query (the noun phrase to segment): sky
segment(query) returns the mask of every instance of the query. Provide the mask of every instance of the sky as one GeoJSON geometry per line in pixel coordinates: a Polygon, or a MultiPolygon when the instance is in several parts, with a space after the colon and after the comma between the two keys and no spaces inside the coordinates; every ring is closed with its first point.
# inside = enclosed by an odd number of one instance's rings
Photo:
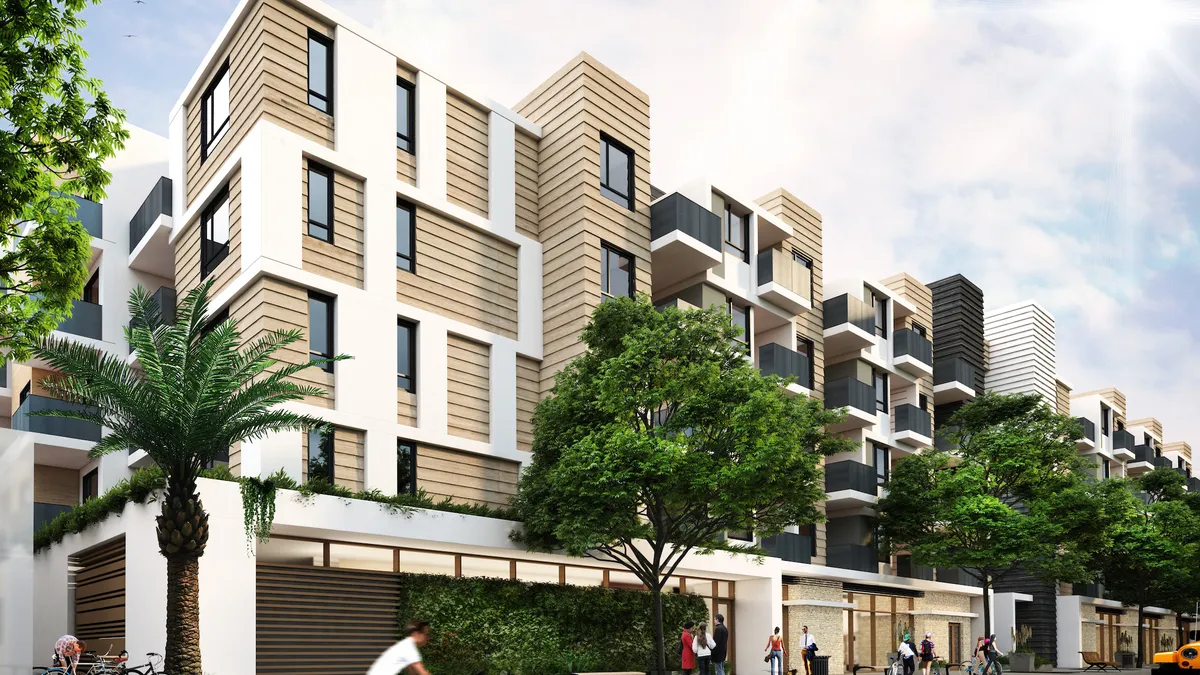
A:
{"type": "MultiPolygon", "coordinates": [[[[704,175],[752,199],[782,185],[823,214],[826,278],[882,278],[903,270],[927,283],[960,272],[983,288],[988,309],[1034,298],[1056,318],[1058,374],[1080,392],[1114,385],[1127,395],[1129,418],[1154,416],[1164,423],[1166,441],[1186,440],[1200,448],[1200,416],[1191,377],[1200,377],[1200,239],[1200,0],[862,0],[725,2],[713,0],[332,0],[331,4],[405,49],[406,60],[470,91],[511,106],[579,52],[588,51],[650,96],[652,182],[664,190],[704,175]]],[[[108,0],[85,12],[89,68],[135,125],[165,134],[170,109],[234,8],[233,0],[108,0]]]]}

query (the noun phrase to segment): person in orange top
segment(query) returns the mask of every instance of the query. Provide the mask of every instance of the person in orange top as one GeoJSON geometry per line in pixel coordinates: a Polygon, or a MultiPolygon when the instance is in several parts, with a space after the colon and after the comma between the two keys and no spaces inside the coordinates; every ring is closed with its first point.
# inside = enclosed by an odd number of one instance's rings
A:
{"type": "Polygon", "coordinates": [[[695,652],[693,648],[694,635],[691,633],[695,622],[689,621],[684,624],[684,629],[680,638],[682,643],[681,660],[681,669],[688,675],[690,675],[695,666],[695,652]]]}
{"type": "Polygon", "coordinates": [[[780,636],[781,629],[776,627],[774,633],[769,637],[766,649],[768,653],[768,660],[770,664],[770,671],[773,675],[777,674],[782,675],[784,650],[781,635],[780,636]]]}

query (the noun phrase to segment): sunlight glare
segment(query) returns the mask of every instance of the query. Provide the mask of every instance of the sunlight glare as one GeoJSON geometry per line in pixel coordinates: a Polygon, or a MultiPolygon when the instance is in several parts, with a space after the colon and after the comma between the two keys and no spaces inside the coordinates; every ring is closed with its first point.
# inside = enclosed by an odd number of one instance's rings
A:
{"type": "Polygon", "coordinates": [[[1142,57],[1150,52],[1165,49],[1168,41],[1168,27],[1177,21],[1176,7],[1167,0],[1086,0],[1075,5],[1074,10],[1079,13],[1079,18],[1094,31],[1095,35],[1104,41],[1116,45],[1126,57],[1142,57]]]}

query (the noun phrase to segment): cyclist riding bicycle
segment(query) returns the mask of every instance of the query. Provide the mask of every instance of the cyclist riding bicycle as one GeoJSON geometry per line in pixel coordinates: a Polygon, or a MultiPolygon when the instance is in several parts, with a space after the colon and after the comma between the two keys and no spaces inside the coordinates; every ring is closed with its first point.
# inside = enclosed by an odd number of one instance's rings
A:
{"type": "Polygon", "coordinates": [[[53,660],[52,665],[74,675],[80,658],[86,647],[86,643],[72,635],[64,635],[55,644],[53,660]]]}

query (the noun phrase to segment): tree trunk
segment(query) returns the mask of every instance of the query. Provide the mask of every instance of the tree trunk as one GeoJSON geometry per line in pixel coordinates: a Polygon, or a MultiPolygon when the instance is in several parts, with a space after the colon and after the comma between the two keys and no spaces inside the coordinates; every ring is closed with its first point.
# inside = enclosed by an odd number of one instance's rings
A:
{"type": "Polygon", "coordinates": [[[989,639],[992,634],[991,599],[989,594],[990,588],[990,576],[985,572],[981,572],[981,580],[983,591],[983,604],[984,636],[989,639]]]}
{"type": "Polygon", "coordinates": [[[164,672],[169,675],[202,675],[199,626],[199,560],[195,555],[174,555],[167,560],[166,638],[164,672]]]}
{"type": "Polygon", "coordinates": [[[1139,603],[1138,607],[1137,630],[1137,643],[1136,666],[1139,669],[1143,667],[1144,638],[1145,632],[1143,627],[1144,621],[1144,605],[1139,603]]]}
{"type": "Polygon", "coordinates": [[[652,619],[655,633],[655,654],[657,671],[660,675],[664,675],[667,671],[666,664],[666,656],[662,608],[662,596],[661,589],[656,587],[651,587],[652,599],[653,615],[652,619]]]}

